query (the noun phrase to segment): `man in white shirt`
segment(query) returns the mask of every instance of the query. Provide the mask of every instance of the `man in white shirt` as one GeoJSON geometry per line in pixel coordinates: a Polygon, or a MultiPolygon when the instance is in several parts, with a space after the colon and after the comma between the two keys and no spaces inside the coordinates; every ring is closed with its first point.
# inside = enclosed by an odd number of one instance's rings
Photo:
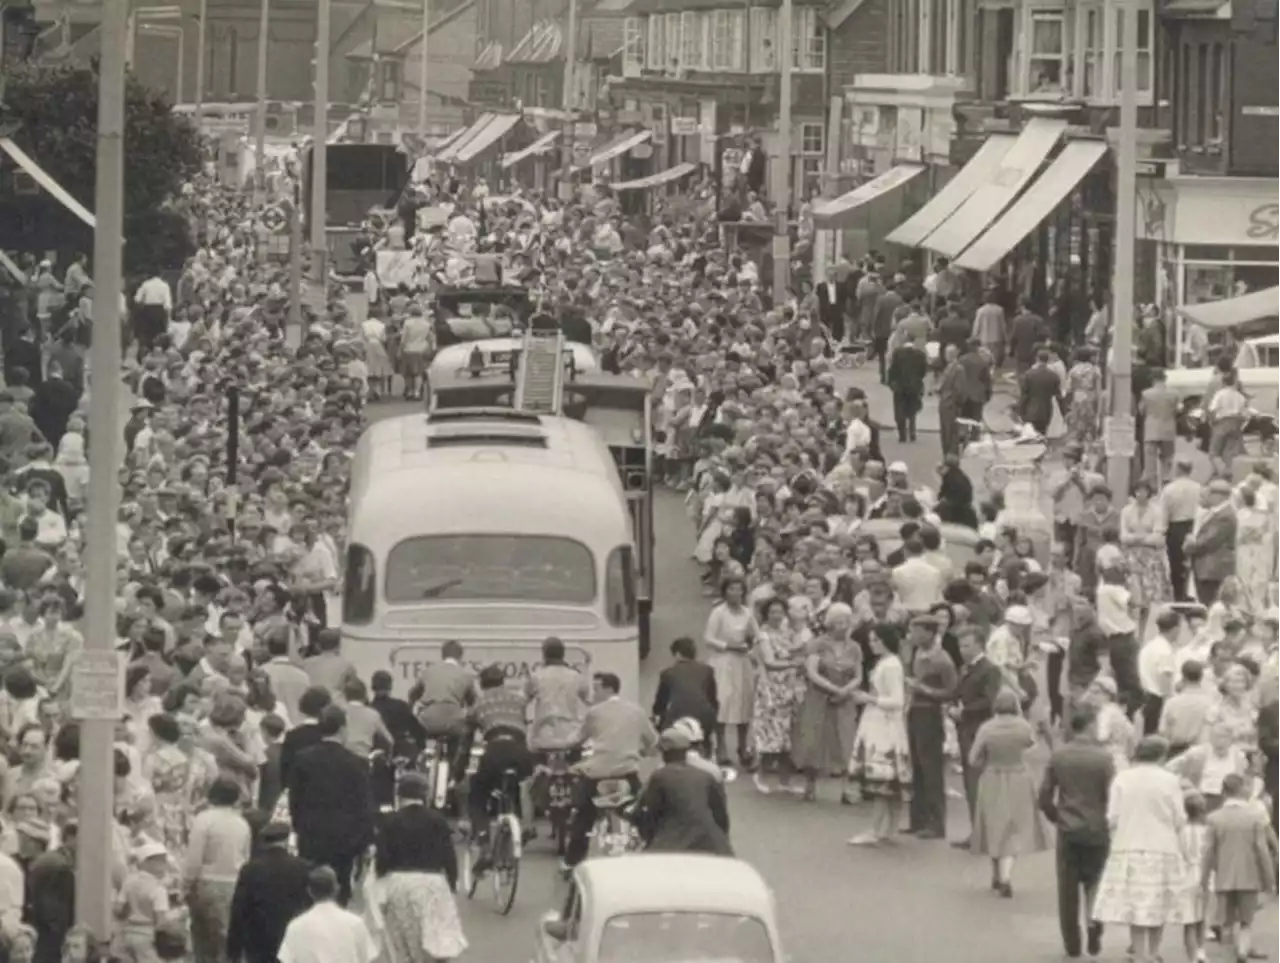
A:
{"type": "Polygon", "coordinates": [[[906,559],[892,570],[891,578],[894,589],[903,607],[912,615],[925,614],[936,604],[942,600],[943,576],[937,567],[924,558],[924,545],[917,535],[906,539],[903,548],[906,559]]]}
{"type": "Polygon", "coordinates": [[[1187,585],[1188,567],[1184,549],[1185,544],[1192,531],[1200,504],[1202,489],[1201,484],[1192,478],[1193,465],[1190,456],[1182,455],[1175,459],[1174,476],[1161,490],[1158,500],[1166,518],[1166,547],[1170,570],[1173,599],[1178,602],[1187,602],[1187,585]]]}
{"type": "Polygon", "coordinates": [[[870,451],[872,440],[872,433],[865,420],[866,412],[865,406],[855,403],[851,407],[850,421],[846,431],[845,448],[846,455],[859,451],[865,455],[870,451]]]}
{"type": "Polygon", "coordinates": [[[13,936],[21,926],[25,902],[25,879],[23,870],[12,857],[6,854],[0,854],[0,933],[7,937],[13,936]]]}
{"type": "Polygon", "coordinates": [[[426,385],[426,374],[427,362],[434,338],[434,330],[430,321],[422,314],[421,309],[415,306],[403,322],[401,347],[402,357],[402,366],[405,382],[404,395],[406,400],[423,397],[426,385]]]}
{"type": "Polygon", "coordinates": [[[1213,395],[1207,407],[1210,429],[1209,455],[1216,471],[1229,475],[1233,458],[1244,453],[1243,432],[1248,416],[1248,400],[1238,387],[1238,379],[1234,370],[1222,374],[1222,385],[1213,395]]]}
{"type": "Polygon", "coordinates": [[[1144,644],[1139,652],[1138,667],[1139,680],[1144,694],[1143,713],[1144,735],[1157,734],[1162,709],[1165,701],[1172,695],[1176,672],[1175,646],[1171,640],[1175,638],[1182,620],[1176,611],[1164,611],[1157,618],[1158,633],[1144,644]]]}
{"type": "Polygon", "coordinates": [[[360,916],[343,908],[336,902],[338,883],[336,875],[330,867],[321,865],[312,871],[308,880],[308,890],[314,902],[312,907],[292,920],[287,927],[278,955],[279,963],[371,963],[378,954],[378,946],[360,916]]]}
{"type": "Polygon", "coordinates": [[[134,332],[138,342],[140,359],[147,353],[154,342],[166,332],[173,305],[173,295],[169,284],[158,275],[153,275],[139,286],[135,294],[134,332]]]}

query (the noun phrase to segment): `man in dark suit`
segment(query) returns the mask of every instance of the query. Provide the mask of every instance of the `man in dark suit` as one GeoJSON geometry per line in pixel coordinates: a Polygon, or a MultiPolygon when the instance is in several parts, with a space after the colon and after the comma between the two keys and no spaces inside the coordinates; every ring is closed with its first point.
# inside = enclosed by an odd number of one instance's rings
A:
{"type": "Polygon", "coordinates": [[[729,838],[729,818],[723,784],[713,775],[688,763],[687,755],[691,745],[688,735],[681,730],[668,729],[660,736],[664,765],[653,773],[637,803],[635,822],[648,851],[659,852],[702,853],[732,857],[733,853],[729,838]]]}
{"type": "Polygon", "coordinates": [[[1042,349],[1036,356],[1036,363],[1021,376],[1019,414],[1023,421],[1030,424],[1040,436],[1048,433],[1055,405],[1062,406],[1062,383],[1057,373],[1049,367],[1050,353],[1042,349]]]}
{"type": "MultiPolygon", "coordinates": [[[[1115,768],[1110,752],[1096,740],[1096,712],[1088,706],[1076,710],[1070,718],[1071,740],[1053,752],[1045,772],[1039,795],[1040,808],[1057,829],[1057,877],[1059,920],[1065,953],[1069,958],[1081,955],[1081,890],[1086,914],[1090,908],[1109,852],[1109,834],[1107,818],[1108,795],[1115,768]]],[[[1102,925],[1089,920],[1087,924],[1088,954],[1096,957],[1101,949],[1102,925]]]]}
{"type": "Polygon", "coordinates": [[[281,743],[279,758],[279,776],[281,786],[287,789],[291,782],[293,765],[302,751],[320,743],[322,738],[317,724],[319,716],[332,702],[332,697],[327,687],[313,686],[304,691],[299,699],[298,707],[302,717],[285,735],[281,743]]]}
{"type": "Polygon", "coordinates": [[[299,855],[312,862],[330,866],[338,877],[340,902],[345,905],[350,900],[352,876],[356,860],[374,840],[376,812],[368,764],[343,745],[346,717],[345,710],[331,704],[321,712],[317,725],[321,739],[319,744],[303,750],[293,762],[288,787],[292,823],[297,837],[299,855]]]}
{"type": "Polygon", "coordinates": [[[1232,488],[1229,481],[1218,477],[1207,485],[1208,508],[1197,524],[1194,532],[1186,545],[1185,554],[1190,560],[1198,598],[1201,604],[1209,606],[1216,600],[1217,592],[1225,579],[1236,574],[1236,554],[1237,520],[1235,512],[1230,503],[1232,488]]]}
{"type": "Polygon", "coordinates": [[[844,341],[844,314],[845,304],[843,288],[838,277],[831,276],[817,285],[816,294],[820,321],[828,330],[835,341],[844,341]]]}
{"type": "Polygon", "coordinates": [[[1031,367],[1037,356],[1039,346],[1048,340],[1048,327],[1044,319],[1034,311],[1026,300],[1020,300],[1019,311],[1013,320],[1011,326],[1009,347],[1015,361],[1016,371],[1019,376],[1025,374],[1031,367]]]}
{"type": "Polygon", "coordinates": [[[230,963],[275,963],[286,928],[292,919],[310,907],[312,901],[306,888],[311,866],[303,859],[287,852],[289,825],[282,823],[271,823],[260,831],[258,838],[261,851],[242,867],[237,880],[230,911],[226,953],[230,963]]]}
{"type": "Polygon", "coordinates": [[[698,660],[696,644],[691,637],[681,636],[671,643],[670,650],[676,662],[661,671],[653,706],[653,715],[661,729],[668,728],[681,718],[691,717],[698,720],[705,733],[714,732],[718,713],[718,698],[714,672],[710,666],[698,660]]]}
{"type": "Polygon", "coordinates": [[[924,385],[928,372],[928,357],[924,340],[915,340],[903,344],[893,352],[887,375],[887,383],[892,392],[895,421],[900,443],[916,442],[916,419],[921,407],[924,394],[924,385]]]}
{"type": "MultiPolygon", "coordinates": [[[[972,823],[976,802],[977,785],[980,772],[970,764],[969,757],[978,728],[993,715],[994,702],[1004,684],[1003,673],[985,655],[983,634],[980,629],[972,628],[961,632],[957,639],[963,665],[960,671],[955,694],[955,703],[948,712],[955,722],[967,802],[972,823]]],[[[952,843],[958,848],[968,848],[970,842],[968,838],[952,843]]]]}
{"type": "Polygon", "coordinates": [[[991,362],[983,351],[981,342],[971,338],[966,349],[960,356],[959,361],[965,376],[962,383],[964,394],[961,416],[979,422],[983,420],[983,410],[993,391],[991,362]]]}

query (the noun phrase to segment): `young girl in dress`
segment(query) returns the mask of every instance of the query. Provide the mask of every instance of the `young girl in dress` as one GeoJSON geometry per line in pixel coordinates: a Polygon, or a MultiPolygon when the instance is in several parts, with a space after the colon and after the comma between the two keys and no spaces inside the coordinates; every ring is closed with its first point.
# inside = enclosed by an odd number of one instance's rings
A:
{"type": "Polygon", "coordinates": [[[1184,795],[1184,808],[1187,818],[1187,824],[1183,830],[1182,850],[1188,861],[1182,915],[1184,926],[1184,945],[1188,960],[1192,963],[1203,963],[1206,959],[1204,932],[1207,899],[1205,890],[1202,886],[1201,871],[1207,837],[1207,828],[1205,822],[1207,811],[1206,801],[1200,793],[1192,791],[1184,795]]]}

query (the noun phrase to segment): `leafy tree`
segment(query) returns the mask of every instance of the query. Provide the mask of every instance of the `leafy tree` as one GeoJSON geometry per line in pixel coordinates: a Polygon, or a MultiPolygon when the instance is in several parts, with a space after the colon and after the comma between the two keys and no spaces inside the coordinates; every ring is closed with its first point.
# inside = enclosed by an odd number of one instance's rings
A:
{"type": "MultiPolygon", "coordinates": [[[[200,168],[203,156],[199,133],[187,117],[175,114],[165,99],[128,76],[125,90],[124,181],[126,260],[131,271],[141,273],[172,266],[191,250],[191,241],[174,214],[162,208],[200,168]]],[[[90,210],[94,210],[99,71],[96,62],[89,66],[56,66],[20,65],[4,78],[4,115],[20,125],[13,139],[74,197],[90,210]]]]}

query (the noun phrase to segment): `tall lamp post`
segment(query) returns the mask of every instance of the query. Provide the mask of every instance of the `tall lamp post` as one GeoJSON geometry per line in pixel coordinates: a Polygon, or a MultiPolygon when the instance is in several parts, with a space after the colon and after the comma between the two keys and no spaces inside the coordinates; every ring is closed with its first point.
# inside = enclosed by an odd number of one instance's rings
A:
{"type": "Polygon", "coordinates": [[[197,47],[195,60],[194,97],[194,110],[195,126],[199,129],[203,119],[205,76],[205,61],[207,41],[208,0],[200,0],[198,15],[197,32],[197,47]]]}
{"type": "Polygon", "coordinates": [[[258,45],[257,50],[255,160],[255,180],[256,191],[260,196],[265,192],[266,180],[266,152],[265,145],[267,113],[267,87],[270,17],[270,0],[260,0],[258,45]]]}
{"type": "Polygon", "coordinates": [[[316,281],[324,286],[327,282],[326,202],[330,36],[331,32],[331,11],[330,0],[319,0],[317,15],[317,40],[314,95],[315,101],[315,118],[312,149],[310,230],[313,268],[316,281]]]}
{"type": "Polygon", "coordinates": [[[792,68],[794,52],[792,0],[783,0],[779,16],[778,41],[781,59],[777,147],[777,155],[772,173],[775,226],[773,245],[773,298],[775,306],[785,303],[789,290],[790,259],[789,210],[790,205],[792,118],[792,68]]]}
{"type": "Polygon", "coordinates": [[[1136,0],[1117,0],[1121,11],[1120,127],[1117,133],[1116,156],[1116,238],[1113,259],[1112,300],[1112,356],[1109,364],[1111,397],[1110,406],[1111,415],[1105,439],[1109,485],[1117,494],[1129,491],[1131,462],[1135,453],[1132,405],[1132,346],[1133,342],[1135,233],[1136,205],[1138,32],[1139,13],[1136,0]]]}
{"type": "Polygon", "coordinates": [[[421,137],[425,138],[427,134],[428,122],[428,88],[430,72],[429,55],[430,9],[430,0],[422,0],[422,35],[420,55],[418,123],[418,132],[421,137]]]}
{"type": "Polygon", "coordinates": [[[123,289],[122,279],[125,68],[131,16],[125,3],[102,4],[96,168],[93,318],[95,331],[91,351],[90,461],[87,515],[85,649],[72,675],[72,714],[81,720],[79,783],[79,816],[75,906],[77,920],[103,942],[110,937],[112,906],[110,868],[112,863],[114,788],[113,744],[116,720],[124,704],[114,637],[117,551],[115,523],[121,498],[117,480],[123,443],[118,414],[121,386],[120,311],[123,289]],[[108,702],[96,702],[89,712],[87,683],[92,676],[107,685],[108,702]]]}

